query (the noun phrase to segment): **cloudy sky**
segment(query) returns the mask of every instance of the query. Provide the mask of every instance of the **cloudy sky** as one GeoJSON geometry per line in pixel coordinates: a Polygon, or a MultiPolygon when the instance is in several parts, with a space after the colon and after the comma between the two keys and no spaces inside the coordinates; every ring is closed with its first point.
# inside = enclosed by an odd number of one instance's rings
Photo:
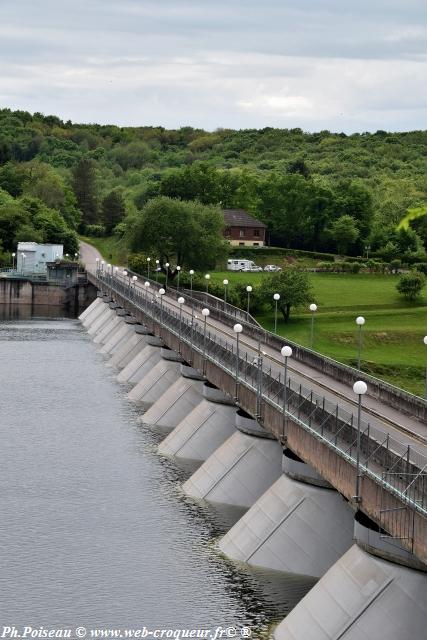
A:
{"type": "Polygon", "coordinates": [[[95,122],[125,125],[161,125],[172,128],[188,125],[213,130],[217,128],[301,127],[305,130],[359,131],[427,129],[427,0],[213,0],[7,0],[0,0],[0,106],[58,115],[76,122],[95,122]]]}

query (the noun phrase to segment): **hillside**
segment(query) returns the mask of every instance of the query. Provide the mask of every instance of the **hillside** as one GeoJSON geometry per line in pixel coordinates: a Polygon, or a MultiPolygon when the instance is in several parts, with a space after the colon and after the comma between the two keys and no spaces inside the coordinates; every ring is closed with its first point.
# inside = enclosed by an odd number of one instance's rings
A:
{"type": "MultiPolygon", "coordinates": [[[[0,113],[0,188],[14,198],[31,195],[61,214],[71,228],[88,231],[87,226],[103,224],[109,232],[128,216],[135,216],[150,198],[159,194],[229,207],[244,207],[266,222],[270,229],[272,243],[281,246],[362,255],[368,245],[372,251],[383,251],[385,260],[408,253],[417,254],[427,242],[427,223],[425,218],[414,222],[409,233],[395,235],[395,227],[409,207],[424,206],[427,201],[427,132],[389,133],[385,131],[348,135],[326,131],[305,133],[299,129],[223,130],[211,132],[185,127],[178,130],[167,130],[161,127],[131,127],[63,122],[57,117],[3,109],[0,113]]],[[[8,242],[3,240],[4,249],[9,250],[8,242]]]]}

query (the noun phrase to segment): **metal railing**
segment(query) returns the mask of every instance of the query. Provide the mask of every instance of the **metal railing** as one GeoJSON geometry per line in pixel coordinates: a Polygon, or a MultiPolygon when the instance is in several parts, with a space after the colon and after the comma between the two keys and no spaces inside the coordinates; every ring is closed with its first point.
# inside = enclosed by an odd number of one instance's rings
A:
{"type": "MultiPolygon", "coordinates": [[[[223,301],[223,300],[205,292],[183,288],[178,289],[172,285],[168,285],[167,294],[175,299],[184,294],[187,302],[191,304],[196,309],[207,307],[214,318],[220,319],[230,327],[236,322],[241,323],[247,336],[262,342],[270,347],[278,350],[286,344],[292,347],[294,359],[328,375],[342,381],[343,375],[347,377],[347,382],[352,383],[359,379],[363,380],[369,384],[368,394],[390,406],[401,409],[403,405],[405,413],[416,416],[423,420],[427,420],[427,400],[421,397],[351,366],[347,365],[299,344],[263,329],[259,323],[251,316],[241,309],[223,301]]],[[[152,288],[157,290],[165,285],[148,278],[152,288]]],[[[128,270],[129,277],[136,274],[142,282],[148,279],[128,270]]],[[[104,275],[108,277],[110,275],[103,271],[104,275]]]]}
{"type": "MultiPolygon", "coordinates": [[[[290,419],[324,443],[352,465],[356,466],[357,416],[343,408],[339,403],[334,403],[290,377],[286,381],[286,408],[284,404],[285,394],[283,373],[269,366],[266,371],[261,360],[242,348],[236,354],[236,344],[209,331],[205,333],[203,320],[194,316],[190,319],[182,316],[176,311],[163,303],[153,291],[144,291],[132,284],[100,272],[98,279],[137,307],[149,318],[160,325],[160,334],[166,329],[202,356],[204,360],[213,362],[236,380],[236,397],[240,385],[250,389],[256,394],[258,417],[262,420],[262,405],[266,402],[284,414],[282,438],[286,437],[286,419],[290,419]]],[[[360,425],[360,468],[362,473],[372,478],[386,491],[397,497],[406,506],[427,515],[427,489],[424,471],[427,467],[427,457],[362,419],[360,425]]]]}

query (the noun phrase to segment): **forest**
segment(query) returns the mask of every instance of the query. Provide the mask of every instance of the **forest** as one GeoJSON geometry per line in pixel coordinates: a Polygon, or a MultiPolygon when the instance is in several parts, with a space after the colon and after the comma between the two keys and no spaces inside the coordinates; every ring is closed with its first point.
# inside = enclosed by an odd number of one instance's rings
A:
{"type": "Polygon", "coordinates": [[[129,242],[132,230],[148,201],[160,196],[221,208],[244,208],[268,225],[271,246],[335,253],[351,256],[371,255],[387,260],[401,258],[413,263],[426,261],[427,235],[427,216],[415,217],[408,227],[396,228],[409,210],[426,207],[427,201],[427,131],[358,133],[350,135],[325,131],[306,133],[300,129],[220,130],[209,132],[189,127],[169,131],[161,127],[132,127],[64,122],[55,116],[2,109],[0,115],[0,260],[6,265],[18,241],[63,242],[70,253],[76,250],[79,234],[97,236],[115,234],[129,242]]]}

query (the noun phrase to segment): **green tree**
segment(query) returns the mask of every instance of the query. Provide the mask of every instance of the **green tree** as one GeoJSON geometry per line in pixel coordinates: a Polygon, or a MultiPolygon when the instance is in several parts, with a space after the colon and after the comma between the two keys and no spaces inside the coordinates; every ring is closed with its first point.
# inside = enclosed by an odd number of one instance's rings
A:
{"type": "Polygon", "coordinates": [[[82,158],[74,168],[72,174],[72,184],[78,207],[82,213],[82,222],[84,225],[89,224],[97,224],[99,215],[98,210],[96,179],[96,166],[93,160],[86,158],[82,158]]]}
{"type": "Polygon", "coordinates": [[[107,234],[111,234],[116,225],[122,221],[126,214],[126,208],[124,198],[122,193],[120,190],[114,189],[103,198],[101,206],[101,217],[107,234]]]}
{"type": "Polygon", "coordinates": [[[355,220],[350,215],[343,215],[333,221],[329,227],[328,232],[334,243],[339,254],[345,254],[350,246],[355,243],[359,236],[359,231],[355,220]]]}
{"type": "Polygon", "coordinates": [[[277,293],[281,296],[277,306],[283,314],[284,322],[288,322],[292,308],[299,307],[307,304],[313,302],[314,298],[310,281],[307,273],[293,268],[288,268],[281,272],[272,274],[266,279],[262,286],[263,301],[272,307],[276,306],[272,296],[277,293]]]}
{"type": "Polygon", "coordinates": [[[414,271],[403,275],[400,277],[399,281],[396,285],[397,291],[407,299],[412,301],[419,297],[425,285],[425,281],[426,279],[424,274],[418,271],[414,271]]]}
{"type": "Polygon", "coordinates": [[[9,193],[14,197],[20,196],[23,191],[25,181],[27,176],[23,166],[16,163],[9,162],[0,168],[0,187],[9,193]]]}
{"type": "Polygon", "coordinates": [[[205,206],[197,202],[185,202],[161,196],[149,201],[138,215],[128,220],[128,229],[126,237],[131,249],[136,252],[143,251],[161,260],[161,267],[166,262],[184,267],[197,269],[214,267],[216,262],[225,252],[225,244],[222,234],[224,222],[221,210],[213,206],[205,206]]]}

